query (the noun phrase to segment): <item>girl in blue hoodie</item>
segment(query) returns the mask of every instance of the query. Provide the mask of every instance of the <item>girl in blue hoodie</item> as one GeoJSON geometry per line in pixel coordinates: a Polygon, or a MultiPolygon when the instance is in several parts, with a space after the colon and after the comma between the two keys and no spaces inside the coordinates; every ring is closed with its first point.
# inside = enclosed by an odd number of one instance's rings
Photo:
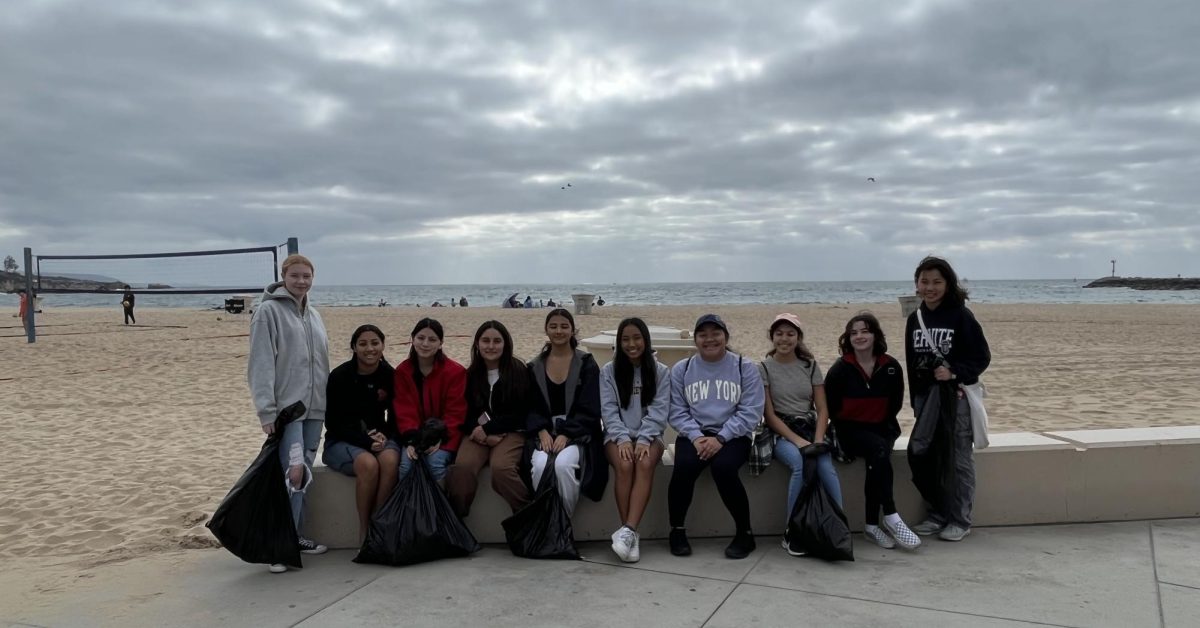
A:
{"type": "Polygon", "coordinates": [[[737,473],[749,458],[750,436],[764,411],[764,391],[761,379],[754,363],[728,350],[729,331],[723,320],[715,314],[705,314],[697,320],[694,331],[698,354],[673,365],[671,372],[671,404],[669,422],[679,434],[675,444],[674,469],[668,490],[669,520],[670,524],[669,543],[672,554],[683,557],[692,553],[684,522],[693,497],[695,483],[705,468],[709,466],[721,499],[735,521],[735,536],[725,551],[727,558],[743,559],[757,547],[751,529],[748,497],[737,473]]]}
{"type": "Polygon", "coordinates": [[[646,323],[639,318],[629,318],[621,321],[617,329],[617,350],[612,361],[602,367],[600,393],[606,455],[615,472],[614,495],[622,525],[612,536],[612,549],[623,562],[637,562],[640,558],[639,540],[637,529],[650,498],[655,470],[662,456],[665,447],[662,437],[668,418],[670,399],[670,375],[668,367],[657,361],[653,352],[650,333],[646,323]]]}

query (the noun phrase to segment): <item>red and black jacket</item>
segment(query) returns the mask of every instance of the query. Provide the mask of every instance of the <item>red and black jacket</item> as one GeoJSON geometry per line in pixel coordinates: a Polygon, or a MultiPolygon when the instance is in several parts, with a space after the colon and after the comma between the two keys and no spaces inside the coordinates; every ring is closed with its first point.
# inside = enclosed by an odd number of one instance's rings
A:
{"type": "Polygon", "coordinates": [[[866,373],[856,359],[854,353],[844,355],[831,366],[825,377],[825,392],[830,416],[832,420],[868,424],[889,424],[895,427],[894,431],[899,434],[897,416],[903,404],[905,385],[904,373],[901,364],[892,356],[885,354],[877,357],[872,372],[866,373]]]}

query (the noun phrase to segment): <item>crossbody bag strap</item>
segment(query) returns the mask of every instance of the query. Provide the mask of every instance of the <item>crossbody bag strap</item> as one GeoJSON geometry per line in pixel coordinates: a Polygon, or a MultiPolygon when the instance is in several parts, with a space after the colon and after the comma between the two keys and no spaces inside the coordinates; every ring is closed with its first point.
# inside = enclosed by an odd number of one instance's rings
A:
{"type": "Polygon", "coordinates": [[[942,359],[948,361],[946,357],[934,342],[932,337],[925,325],[920,308],[916,309],[917,319],[925,340],[935,354],[942,359]]]}

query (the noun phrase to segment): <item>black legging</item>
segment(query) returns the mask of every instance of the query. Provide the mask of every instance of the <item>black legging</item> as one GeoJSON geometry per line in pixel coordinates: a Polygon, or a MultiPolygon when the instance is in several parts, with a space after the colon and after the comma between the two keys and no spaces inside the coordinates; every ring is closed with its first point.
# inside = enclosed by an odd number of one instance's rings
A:
{"type": "Polygon", "coordinates": [[[711,466],[711,473],[725,507],[733,517],[738,534],[751,530],[748,496],[738,474],[740,469],[748,460],[751,441],[746,437],[735,438],[726,443],[717,454],[708,460],[701,460],[692,442],[680,435],[675,443],[674,468],[668,489],[669,520],[671,527],[684,527],[687,513],[693,499],[695,483],[705,468],[711,466]]]}
{"type": "Polygon", "coordinates": [[[893,490],[893,469],[890,460],[896,438],[890,434],[891,428],[886,424],[865,423],[850,421],[838,421],[836,424],[837,436],[844,451],[854,456],[863,458],[866,464],[866,474],[864,487],[865,499],[865,524],[878,526],[880,509],[886,515],[896,513],[893,490]]]}

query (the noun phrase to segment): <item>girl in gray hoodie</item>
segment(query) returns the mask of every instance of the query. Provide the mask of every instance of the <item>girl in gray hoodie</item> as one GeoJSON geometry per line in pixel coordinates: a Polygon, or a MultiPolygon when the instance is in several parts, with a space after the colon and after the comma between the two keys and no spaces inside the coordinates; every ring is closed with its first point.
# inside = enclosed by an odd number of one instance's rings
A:
{"type": "Polygon", "coordinates": [[[670,369],[655,359],[647,325],[639,318],[629,318],[621,321],[617,329],[617,350],[612,361],[601,369],[601,409],[605,432],[606,455],[615,472],[614,493],[622,525],[612,536],[612,549],[623,562],[636,562],[640,559],[639,540],[637,529],[650,498],[655,469],[661,459],[665,446],[661,439],[667,423],[670,404],[670,369]]]}
{"type": "MultiPolygon", "coordinates": [[[[279,410],[297,401],[302,401],[307,409],[306,414],[286,426],[280,441],[280,460],[285,472],[295,529],[300,532],[306,491],[312,480],[311,469],[319,443],[326,406],[326,388],[329,371],[326,329],[319,314],[309,303],[307,296],[312,284],[315,268],[305,256],[292,254],[282,262],[283,281],[270,284],[265,290],[260,304],[251,321],[248,381],[262,429],[268,436],[274,432],[274,422],[279,410]]],[[[323,554],[327,547],[301,535],[299,544],[302,553],[323,554]]],[[[270,566],[271,573],[280,573],[287,570],[286,565],[274,564],[270,566]]]]}

